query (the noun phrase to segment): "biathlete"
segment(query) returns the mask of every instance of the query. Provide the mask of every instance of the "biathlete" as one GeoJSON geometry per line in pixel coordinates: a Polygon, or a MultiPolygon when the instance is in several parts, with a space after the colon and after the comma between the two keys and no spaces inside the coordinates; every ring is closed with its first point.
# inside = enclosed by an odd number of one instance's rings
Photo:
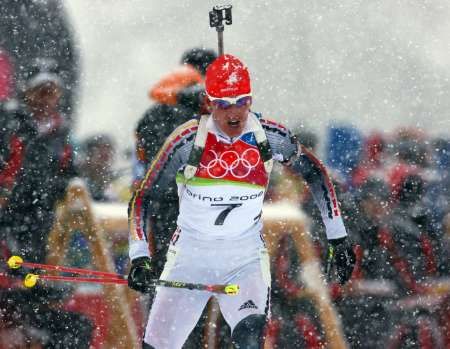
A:
{"type": "Polygon", "coordinates": [[[354,264],[354,254],[346,232],[333,186],[324,166],[312,153],[302,146],[287,128],[275,122],[264,119],[251,111],[252,93],[248,68],[236,57],[226,54],[217,58],[206,70],[205,88],[212,115],[189,121],[176,129],[167,140],[155,158],[139,188],[135,192],[129,204],[130,239],[129,254],[132,264],[128,279],[129,287],[145,293],[150,286],[153,275],[148,239],[151,232],[145,224],[148,203],[164,196],[165,190],[171,181],[176,180],[178,186],[179,206],[178,227],[173,235],[161,279],[203,284],[237,284],[241,287],[238,295],[215,294],[205,291],[157,287],[144,336],[143,348],[181,348],[194,327],[210,297],[216,296],[223,316],[232,329],[232,340],[236,348],[259,349],[263,340],[263,330],[269,314],[271,280],[268,253],[261,234],[262,228],[261,211],[273,161],[278,161],[303,177],[309,186],[322,216],[329,242],[335,246],[338,277],[342,283],[350,278],[354,264]]]}

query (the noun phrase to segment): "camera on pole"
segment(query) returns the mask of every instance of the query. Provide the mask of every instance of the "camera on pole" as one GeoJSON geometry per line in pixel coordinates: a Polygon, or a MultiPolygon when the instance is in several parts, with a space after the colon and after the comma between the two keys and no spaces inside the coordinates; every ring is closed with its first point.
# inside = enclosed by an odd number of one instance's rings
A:
{"type": "Polygon", "coordinates": [[[214,6],[212,10],[209,13],[210,27],[215,28],[218,34],[218,51],[220,57],[224,52],[223,41],[224,22],[227,26],[232,24],[232,5],[224,5],[222,6],[214,6]]]}

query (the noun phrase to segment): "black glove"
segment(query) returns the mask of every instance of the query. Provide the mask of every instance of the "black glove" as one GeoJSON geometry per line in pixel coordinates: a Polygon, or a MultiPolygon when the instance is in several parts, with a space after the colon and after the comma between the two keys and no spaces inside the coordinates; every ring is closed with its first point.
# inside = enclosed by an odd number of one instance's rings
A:
{"type": "MultiPolygon", "coordinates": [[[[345,284],[350,278],[352,274],[355,265],[356,259],[353,249],[353,245],[347,237],[342,238],[329,240],[329,251],[332,247],[332,252],[336,265],[338,280],[341,285],[345,284]]],[[[330,256],[330,250],[329,253],[330,256]]]]}
{"type": "Polygon", "coordinates": [[[144,293],[148,293],[152,287],[151,282],[154,278],[154,274],[150,257],[140,257],[133,260],[128,277],[128,286],[133,289],[140,292],[144,293]]]}

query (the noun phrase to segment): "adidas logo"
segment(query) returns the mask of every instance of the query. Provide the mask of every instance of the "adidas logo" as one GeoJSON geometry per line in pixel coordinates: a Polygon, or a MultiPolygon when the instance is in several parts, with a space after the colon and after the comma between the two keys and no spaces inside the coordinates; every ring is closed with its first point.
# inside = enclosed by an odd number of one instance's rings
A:
{"type": "Polygon", "coordinates": [[[242,304],[238,310],[241,311],[239,310],[248,309],[256,309],[258,308],[252,300],[249,300],[247,301],[243,304],[242,304]]]}

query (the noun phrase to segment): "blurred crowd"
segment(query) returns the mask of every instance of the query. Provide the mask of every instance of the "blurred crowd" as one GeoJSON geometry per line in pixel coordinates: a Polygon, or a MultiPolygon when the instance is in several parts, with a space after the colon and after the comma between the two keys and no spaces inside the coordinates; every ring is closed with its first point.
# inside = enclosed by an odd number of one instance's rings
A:
{"type": "MultiPolygon", "coordinates": [[[[2,132],[0,140],[0,240],[1,244],[0,289],[0,347],[11,348],[35,347],[56,348],[87,348],[94,329],[94,323],[85,315],[65,310],[65,304],[74,290],[69,287],[39,285],[31,289],[24,289],[21,283],[24,275],[21,271],[8,270],[4,262],[12,255],[20,255],[26,262],[45,263],[49,252],[48,237],[54,223],[57,203],[63,200],[70,181],[75,178],[81,178],[92,200],[98,202],[128,202],[132,191],[144,174],[151,160],[175,126],[203,113],[202,84],[206,67],[216,56],[212,50],[197,48],[186,51],[181,58],[180,67],[163,78],[148,93],[153,103],[136,124],[136,150],[132,152],[127,166],[118,169],[116,144],[109,134],[95,134],[81,140],[74,139],[71,120],[64,110],[63,103],[66,93],[64,76],[58,62],[54,57],[44,56],[31,60],[23,76],[19,76],[14,55],[0,47],[0,128],[2,132]],[[66,327],[68,320],[74,326],[66,327]]],[[[153,243],[158,268],[157,273],[161,272],[169,238],[175,227],[178,212],[175,186],[167,194],[165,202],[151,203],[153,214],[149,222],[155,226],[157,238],[153,243]]]]}
{"type": "MultiPolygon", "coordinates": [[[[60,102],[63,96],[63,82],[58,70],[56,61],[47,57],[38,57],[29,67],[28,76],[20,89],[4,88],[0,108],[1,148],[0,161],[0,232],[1,258],[0,295],[0,347],[5,348],[45,347],[52,348],[71,348],[88,347],[91,333],[93,328],[92,323],[83,315],[65,311],[63,305],[71,290],[66,287],[55,287],[39,286],[29,290],[23,288],[19,280],[24,277],[21,272],[7,270],[5,262],[12,253],[22,256],[26,261],[44,263],[48,252],[47,237],[53,225],[56,203],[63,198],[69,181],[77,174],[74,149],[70,139],[70,128],[67,118],[62,111],[60,102]]],[[[3,88],[7,83],[16,81],[7,72],[14,72],[11,58],[11,64],[1,71],[3,88]]],[[[4,50],[2,56],[7,57],[4,50]]]]}
{"type": "MultiPolygon", "coordinates": [[[[161,146],[175,127],[208,111],[203,101],[203,81],[206,68],[217,56],[213,50],[198,48],[187,50],[181,57],[179,67],[164,76],[148,91],[151,102],[135,127],[135,147],[125,168],[117,168],[117,145],[111,135],[96,134],[82,140],[74,140],[71,111],[72,89],[75,85],[73,67],[51,50],[34,55],[17,46],[15,50],[0,40],[0,269],[0,348],[88,348],[94,325],[86,315],[65,310],[64,303],[73,290],[67,287],[42,286],[25,290],[21,285],[22,272],[7,270],[3,262],[12,254],[18,254],[30,262],[45,263],[48,251],[47,238],[53,224],[56,204],[61,200],[71,179],[82,177],[93,200],[100,202],[127,202],[132,189],[140,182],[161,146]]],[[[295,135],[305,147],[315,152],[323,148],[325,162],[334,180],[345,222],[355,246],[357,265],[350,283],[342,287],[332,278],[329,283],[330,293],[339,312],[346,338],[352,348],[450,348],[450,292],[449,271],[450,237],[450,137],[431,137],[416,128],[404,128],[389,132],[364,133],[353,126],[336,124],[330,127],[322,145],[314,133],[299,127],[295,135]]],[[[323,348],[325,333],[313,304],[307,296],[300,275],[301,263],[290,235],[280,236],[277,252],[273,257],[273,297],[272,318],[266,333],[277,348],[323,348]]],[[[285,171],[278,170],[270,186],[267,201],[273,202],[287,199],[307,213],[318,256],[325,261],[324,227],[306,186],[285,171]],[[295,181],[295,191],[286,190],[286,179],[295,181]]],[[[163,201],[149,203],[154,241],[150,243],[156,267],[155,278],[161,273],[169,240],[175,227],[179,208],[175,182],[163,201]]],[[[199,348],[205,316],[187,342],[186,348],[199,348]]],[[[229,335],[223,328],[219,342],[222,347],[229,345],[229,335]]],[[[9,33],[6,21],[2,30],[9,33]]],[[[38,22],[42,18],[37,15],[33,19],[38,22]]],[[[12,9],[18,3],[11,0],[12,9]]]]}
{"type": "MultiPolygon", "coordinates": [[[[353,126],[336,124],[329,128],[324,146],[326,163],[334,182],[347,228],[355,244],[357,264],[350,283],[343,288],[335,282],[330,282],[330,293],[340,313],[346,337],[352,348],[446,348],[450,346],[448,321],[450,313],[449,282],[450,230],[449,200],[450,140],[441,137],[433,138],[414,128],[403,128],[390,132],[378,132],[365,135],[353,126]]],[[[273,270],[275,279],[273,332],[281,348],[291,343],[306,348],[319,348],[324,342],[324,333],[313,305],[306,295],[299,273],[301,264],[290,236],[285,234],[281,239],[273,270]]],[[[301,206],[310,218],[310,228],[319,256],[325,261],[326,246],[320,246],[325,234],[319,214],[306,187],[295,194],[295,203],[301,206]]],[[[291,176],[283,171],[276,177],[269,196],[273,201],[282,200],[284,195],[293,197],[291,192],[280,191],[278,182],[291,176]]],[[[318,147],[318,137],[311,132],[300,129],[297,137],[314,152],[318,147]]]]}

